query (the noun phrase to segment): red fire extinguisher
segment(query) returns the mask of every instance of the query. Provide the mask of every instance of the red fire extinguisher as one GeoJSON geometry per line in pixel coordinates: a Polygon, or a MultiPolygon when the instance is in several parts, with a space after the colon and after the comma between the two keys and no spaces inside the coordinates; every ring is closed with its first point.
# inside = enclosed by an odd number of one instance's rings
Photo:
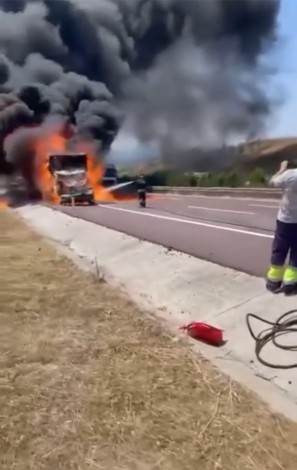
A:
{"type": "Polygon", "coordinates": [[[211,345],[216,346],[221,346],[223,343],[223,330],[214,327],[205,323],[197,322],[193,322],[185,326],[183,326],[179,329],[187,332],[189,336],[195,339],[203,341],[211,345]]]}

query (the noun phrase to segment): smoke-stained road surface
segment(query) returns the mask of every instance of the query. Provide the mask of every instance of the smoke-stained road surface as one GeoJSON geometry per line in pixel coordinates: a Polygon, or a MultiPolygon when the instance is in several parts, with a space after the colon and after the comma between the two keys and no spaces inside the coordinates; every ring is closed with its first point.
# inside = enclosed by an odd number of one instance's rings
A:
{"type": "Polygon", "coordinates": [[[118,204],[103,204],[96,207],[65,207],[60,209],[69,215],[93,222],[151,242],[211,261],[217,264],[258,276],[264,276],[269,260],[270,250],[277,211],[278,202],[271,200],[243,199],[232,198],[193,196],[168,196],[149,200],[147,209],[139,209],[136,202],[129,202],[118,204]]]}

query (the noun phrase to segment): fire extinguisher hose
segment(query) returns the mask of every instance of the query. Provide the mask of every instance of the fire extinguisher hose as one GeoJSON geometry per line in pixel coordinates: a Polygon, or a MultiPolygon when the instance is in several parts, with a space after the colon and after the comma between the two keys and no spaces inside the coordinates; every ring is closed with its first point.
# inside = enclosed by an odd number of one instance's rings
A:
{"type": "Polygon", "coordinates": [[[285,364],[278,364],[270,363],[263,359],[261,355],[263,349],[270,341],[274,346],[280,350],[286,351],[297,352],[297,309],[291,310],[283,314],[274,322],[264,319],[257,315],[250,313],[246,315],[246,322],[250,334],[255,341],[255,353],[257,358],[260,363],[270,368],[279,369],[288,369],[297,368],[297,363],[285,364]],[[278,338],[288,334],[292,335],[292,333],[296,333],[296,344],[287,345],[279,343],[278,338]],[[251,324],[252,319],[260,322],[268,326],[267,328],[256,335],[253,330],[251,324]]]}

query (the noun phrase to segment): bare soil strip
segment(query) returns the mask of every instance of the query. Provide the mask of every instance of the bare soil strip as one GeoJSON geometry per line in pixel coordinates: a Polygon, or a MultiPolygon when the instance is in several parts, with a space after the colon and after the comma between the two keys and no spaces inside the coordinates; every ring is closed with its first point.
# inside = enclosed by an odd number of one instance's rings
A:
{"type": "Polygon", "coordinates": [[[1,209],[0,214],[0,423],[0,469],[5,470],[201,470],[295,470],[297,459],[297,425],[271,413],[269,409],[252,394],[222,375],[208,362],[194,354],[186,342],[178,341],[165,331],[162,325],[142,312],[125,296],[106,284],[100,277],[82,272],[9,212],[1,209]]]}

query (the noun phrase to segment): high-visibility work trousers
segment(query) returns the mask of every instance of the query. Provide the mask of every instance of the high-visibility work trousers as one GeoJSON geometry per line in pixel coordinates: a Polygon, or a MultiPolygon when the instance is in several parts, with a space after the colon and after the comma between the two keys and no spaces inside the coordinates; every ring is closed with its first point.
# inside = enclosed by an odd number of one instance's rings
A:
{"type": "Polygon", "coordinates": [[[297,284],[297,223],[291,224],[282,222],[277,219],[275,234],[272,247],[271,261],[267,276],[268,281],[275,283],[282,283],[289,286],[297,284]],[[288,266],[285,268],[286,259],[289,254],[289,259],[288,266]]]}

